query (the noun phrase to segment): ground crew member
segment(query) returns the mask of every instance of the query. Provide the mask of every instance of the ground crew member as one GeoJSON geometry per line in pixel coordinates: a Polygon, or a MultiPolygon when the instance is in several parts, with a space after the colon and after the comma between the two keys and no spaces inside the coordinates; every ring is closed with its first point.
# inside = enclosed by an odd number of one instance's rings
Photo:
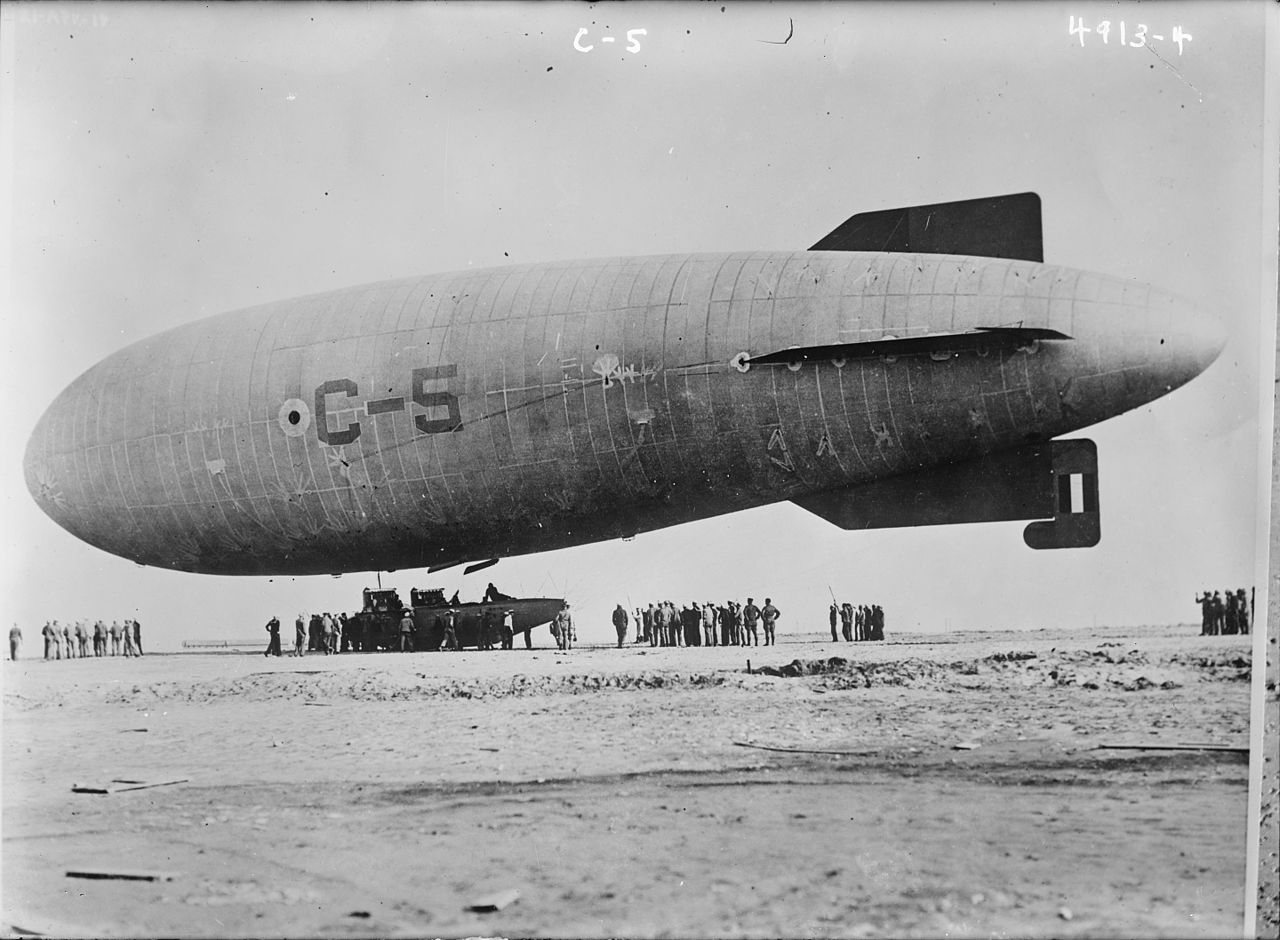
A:
{"type": "Polygon", "coordinates": [[[1212,596],[1206,588],[1202,593],[1195,596],[1195,601],[1201,605],[1202,611],[1202,635],[1210,635],[1212,627],[1212,596]]]}
{"type": "Polygon", "coordinates": [[[135,655],[139,656],[143,655],[141,640],[141,631],[140,624],[135,618],[133,621],[133,629],[135,649],[135,655]]]}
{"type": "Polygon", "coordinates": [[[1237,612],[1239,632],[1246,635],[1250,633],[1250,606],[1247,602],[1245,590],[1242,588],[1237,590],[1237,612]]]}
{"type": "Polygon", "coordinates": [[[330,617],[333,627],[330,642],[331,653],[337,654],[343,647],[343,621],[340,614],[339,617],[330,617]]]}
{"type": "Polygon", "coordinates": [[[833,642],[838,641],[839,637],[838,633],[837,624],[841,617],[841,612],[838,608],[836,602],[833,600],[829,608],[829,622],[830,630],[833,642]]]}
{"type": "Polygon", "coordinates": [[[301,657],[305,655],[305,649],[307,641],[307,622],[304,613],[300,612],[295,621],[295,633],[294,656],[301,657]]]}
{"type": "Polygon", "coordinates": [[[94,650],[95,657],[106,656],[106,630],[103,621],[99,620],[95,622],[93,633],[94,650]]]}
{"type": "Polygon", "coordinates": [[[775,628],[776,620],[780,617],[781,613],[779,609],[773,606],[770,598],[766,598],[765,606],[761,611],[761,617],[763,622],[765,638],[765,645],[776,645],[775,636],[775,628]]]}
{"type": "Polygon", "coordinates": [[[124,648],[124,654],[125,658],[134,656],[135,654],[132,636],[131,622],[126,618],[122,627],[122,636],[124,648]]]}
{"type": "Polygon", "coordinates": [[[444,619],[444,635],[441,648],[447,650],[458,650],[459,648],[456,633],[456,611],[451,608],[446,613],[444,619]]]}
{"type": "Polygon", "coordinates": [[[22,632],[19,626],[15,622],[9,633],[10,656],[11,660],[18,661],[22,638],[22,632]]]}
{"type": "Polygon", "coordinates": [[[573,626],[572,616],[569,609],[570,605],[566,602],[562,608],[558,616],[560,626],[559,630],[561,638],[563,650],[568,651],[572,649],[573,640],[576,638],[573,626]]]}
{"type": "Polygon", "coordinates": [[[51,660],[54,649],[53,636],[53,628],[48,620],[41,631],[44,639],[44,660],[51,660]]]}
{"type": "Polygon", "coordinates": [[[109,629],[109,633],[111,644],[110,656],[116,656],[120,655],[120,643],[122,631],[118,621],[114,621],[109,629]]]}
{"type": "Polygon", "coordinates": [[[278,657],[282,655],[280,643],[280,622],[274,615],[267,623],[265,628],[270,635],[269,645],[263,656],[269,656],[273,655],[278,657]]]}
{"type": "MultiPolygon", "coordinates": [[[[502,612],[502,648],[506,650],[513,650],[514,630],[514,622],[513,611],[509,609],[502,612]]],[[[528,639],[528,632],[526,632],[526,639],[528,639]]]]}
{"type": "Polygon", "coordinates": [[[743,645],[760,645],[757,631],[757,624],[761,615],[761,609],[755,605],[753,598],[749,597],[747,603],[742,610],[743,623],[746,632],[743,645]]]}
{"type": "Polygon", "coordinates": [[[414,651],[413,633],[414,631],[414,622],[410,612],[407,609],[399,622],[400,652],[410,652],[414,651]]]}
{"type": "Polygon", "coordinates": [[[717,632],[716,625],[718,619],[715,606],[713,602],[707,602],[702,609],[702,621],[704,636],[704,644],[707,646],[717,646],[717,632]]]}
{"type": "Polygon", "coordinates": [[[698,603],[694,602],[682,609],[682,617],[684,628],[685,646],[690,647],[701,645],[701,628],[702,616],[698,603]]]}
{"type": "Polygon", "coordinates": [[[625,642],[627,632],[629,616],[621,604],[618,604],[613,613],[612,618],[617,636],[617,644],[618,648],[622,648],[625,642]]]}
{"type": "Polygon", "coordinates": [[[72,633],[70,624],[65,624],[62,629],[62,637],[67,659],[75,658],[75,646],[73,642],[72,633]]]}

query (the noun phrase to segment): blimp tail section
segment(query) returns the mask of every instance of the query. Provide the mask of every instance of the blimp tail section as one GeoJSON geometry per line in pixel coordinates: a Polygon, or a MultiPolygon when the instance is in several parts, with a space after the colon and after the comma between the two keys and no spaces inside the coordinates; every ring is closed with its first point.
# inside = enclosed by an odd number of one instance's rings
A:
{"type": "Polygon", "coordinates": [[[855,251],[963,255],[1044,262],[1040,196],[1033,192],[1020,193],[859,213],[852,216],[811,247],[813,251],[855,251]]]}
{"type": "Polygon", "coordinates": [[[792,502],[847,530],[922,526],[1034,519],[1024,530],[1024,542],[1034,549],[1093,547],[1101,540],[1096,446],[1091,439],[1072,439],[1047,442],[993,454],[978,460],[936,466],[851,487],[795,498],[792,502]]]}

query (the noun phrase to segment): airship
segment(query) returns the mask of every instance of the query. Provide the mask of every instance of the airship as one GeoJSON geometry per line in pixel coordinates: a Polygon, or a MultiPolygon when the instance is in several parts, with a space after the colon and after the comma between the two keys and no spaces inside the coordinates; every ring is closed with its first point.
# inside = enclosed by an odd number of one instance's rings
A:
{"type": "Polygon", "coordinates": [[[846,530],[1024,520],[1023,539],[1031,549],[1087,549],[1101,540],[1097,447],[1072,433],[1165,396],[1209,367],[1225,343],[1219,323],[1171,293],[1129,280],[1044,263],[1040,197],[1021,193],[858,213],[806,250],[704,253],[549,262],[401,278],[275,302],[190,322],[117,351],[71,382],[41,416],[24,453],[25,483],[43,512],[90,545],[141,564],[219,575],[301,575],[491,564],[495,559],[614,539],[787,500],[846,530]]]}

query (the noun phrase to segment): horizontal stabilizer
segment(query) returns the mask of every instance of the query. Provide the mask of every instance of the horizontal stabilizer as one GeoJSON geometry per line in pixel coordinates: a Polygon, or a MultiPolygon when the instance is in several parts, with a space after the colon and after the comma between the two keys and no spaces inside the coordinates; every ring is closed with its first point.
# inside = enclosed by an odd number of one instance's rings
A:
{"type": "Polygon", "coordinates": [[[1073,439],[1047,442],[987,456],[978,460],[933,467],[852,487],[801,497],[792,501],[844,529],[890,528],[1018,520],[1035,520],[1024,529],[1024,542],[1035,549],[1093,547],[1100,539],[1096,445],[1089,439],[1073,439]]]}
{"type": "Polygon", "coordinates": [[[903,338],[887,337],[869,341],[790,348],[747,359],[748,364],[782,364],[920,354],[945,354],[971,350],[982,351],[1023,347],[1040,340],[1058,341],[1072,338],[1051,328],[1016,327],[980,327],[974,330],[931,334],[903,338]]]}
{"type": "Polygon", "coordinates": [[[811,247],[812,251],[856,251],[967,255],[1043,262],[1043,241],[1040,197],[1034,192],[1022,193],[860,213],[851,217],[811,247]]]}

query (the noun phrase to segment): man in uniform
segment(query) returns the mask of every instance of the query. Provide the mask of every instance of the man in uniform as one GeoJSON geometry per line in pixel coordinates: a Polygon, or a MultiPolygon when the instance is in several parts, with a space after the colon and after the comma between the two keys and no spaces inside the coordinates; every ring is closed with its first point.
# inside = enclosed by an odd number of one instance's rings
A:
{"type": "Polygon", "coordinates": [[[94,653],[95,657],[106,656],[106,629],[102,619],[95,622],[93,630],[93,637],[94,653]]]}
{"type": "Polygon", "coordinates": [[[459,648],[456,632],[456,621],[457,615],[455,609],[451,608],[446,611],[444,618],[444,633],[441,648],[445,650],[450,650],[457,651],[459,648]]]}
{"type": "Polygon", "coordinates": [[[765,606],[761,611],[761,617],[764,627],[765,645],[776,645],[775,636],[775,624],[781,613],[779,609],[772,605],[771,598],[766,598],[765,606]]]}
{"type": "Polygon", "coordinates": [[[54,646],[53,638],[54,634],[53,628],[50,622],[47,620],[41,632],[44,639],[44,659],[49,660],[53,658],[54,646]]]}
{"type": "MultiPolygon", "coordinates": [[[[513,649],[514,633],[514,618],[512,609],[507,609],[502,612],[501,621],[501,631],[502,647],[505,651],[513,649]]],[[[526,632],[526,638],[528,638],[528,632],[526,632]]]]}
{"type": "Polygon", "coordinates": [[[111,650],[110,655],[115,657],[121,654],[120,646],[122,631],[118,621],[114,620],[109,630],[111,650]]]}
{"type": "Polygon", "coordinates": [[[278,657],[282,655],[281,651],[279,631],[280,631],[280,622],[274,615],[267,623],[265,628],[270,636],[268,647],[264,653],[264,657],[274,655],[278,657]]]}
{"type": "Polygon", "coordinates": [[[305,649],[307,641],[307,621],[304,613],[300,612],[295,621],[295,633],[294,654],[297,658],[305,655],[305,649]]]}
{"type": "Polygon", "coordinates": [[[1225,606],[1219,591],[1215,591],[1212,598],[1213,635],[1222,635],[1225,628],[1225,606]]]}
{"type": "Polygon", "coordinates": [[[399,623],[400,652],[410,652],[414,651],[413,633],[414,631],[414,621],[410,611],[406,609],[399,623]]]}
{"type": "Polygon", "coordinates": [[[745,630],[743,646],[759,645],[759,639],[757,629],[757,624],[761,615],[761,609],[754,604],[754,599],[749,597],[747,603],[742,609],[743,623],[745,630]]]}
{"type": "Polygon", "coordinates": [[[22,631],[15,621],[10,631],[9,637],[11,660],[18,661],[22,640],[22,631]]]}
{"type": "Polygon", "coordinates": [[[622,648],[625,642],[628,626],[628,622],[629,618],[627,612],[620,603],[616,607],[612,617],[613,624],[617,635],[617,644],[618,648],[622,648]]]}
{"type": "Polygon", "coordinates": [[[142,656],[143,654],[141,639],[141,631],[140,624],[135,618],[132,622],[135,650],[135,655],[142,656]]]}
{"type": "Polygon", "coordinates": [[[123,653],[126,658],[136,655],[134,649],[132,635],[131,620],[125,619],[122,626],[123,653]]]}
{"type": "Polygon", "coordinates": [[[717,624],[718,618],[714,602],[707,602],[702,609],[702,619],[704,646],[717,646],[717,624]]]}
{"type": "Polygon", "coordinates": [[[562,649],[568,651],[572,649],[573,642],[576,638],[569,602],[565,602],[558,616],[559,624],[559,630],[562,643],[562,649]]]}
{"type": "Polygon", "coordinates": [[[687,648],[700,645],[701,612],[695,602],[680,609],[684,641],[687,648]]]}
{"type": "Polygon", "coordinates": [[[829,607],[829,625],[833,643],[839,640],[837,623],[840,619],[841,613],[834,598],[829,607]]]}
{"type": "Polygon", "coordinates": [[[1210,635],[1212,619],[1212,600],[1211,595],[1207,589],[1195,596],[1195,602],[1201,605],[1202,613],[1202,636],[1210,635]]]}
{"type": "Polygon", "coordinates": [[[70,659],[75,657],[75,648],[70,623],[63,625],[62,632],[63,643],[66,653],[66,658],[70,659]]]}
{"type": "Polygon", "coordinates": [[[1247,601],[1245,589],[1241,588],[1237,590],[1237,615],[1239,628],[1239,632],[1246,635],[1250,633],[1250,625],[1251,615],[1250,606],[1247,601]]]}

